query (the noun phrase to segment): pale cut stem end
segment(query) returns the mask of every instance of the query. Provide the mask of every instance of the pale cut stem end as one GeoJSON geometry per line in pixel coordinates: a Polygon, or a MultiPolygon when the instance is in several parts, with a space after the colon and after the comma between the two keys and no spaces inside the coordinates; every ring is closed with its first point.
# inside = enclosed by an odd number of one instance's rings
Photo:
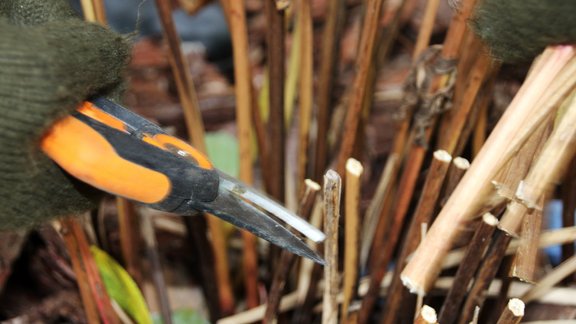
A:
{"type": "Polygon", "coordinates": [[[434,158],[442,162],[444,162],[448,163],[452,161],[452,157],[447,151],[443,150],[438,150],[433,153],[434,158]]]}
{"type": "Polygon", "coordinates": [[[507,308],[511,311],[513,315],[518,317],[523,316],[524,316],[525,306],[524,302],[521,300],[517,298],[511,298],[509,302],[507,308]]]}
{"type": "Polygon", "coordinates": [[[305,179],[305,185],[311,189],[315,191],[319,191],[321,188],[320,184],[310,179],[305,179]]]}
{"type": "Polygon", "coordinates": [[[358,177],[362,174],[364,169],[361,163],[357,160],[353,158],[349,158],[346,163],[346,170],[351,174],[358,177]]]}
{"type": "Polygon", "coordinates": [[[418,285],[408,277],[404,275],[401,275],[401,280],[404,286],[408,289],[410,293],[420,295],[424,295],[425,293],[424,288],[418,285]]]}
{"type": "Polygon", "coordinates": [[[465,170],[469,169],[471,164],[470,163],[467,159],[460,157],[456,157],[455,159],[454,157],[453,163],[456,167],[460,169],[465,170]]]}
{"type": "Polygon", "coordinates": [[[498,218],[493,215],[494,214],[489,213],[485,213],[482,217],[483,222],[491,226],[497,226],[499,222],[498,218]]]}
{"type": "Polygon", "coordinates": [[[435,310],[431,307],[427,305],[424,305],[421,310],[421,314],[420,314],[425,323],[437,323],[437,314],[435,310]]]}

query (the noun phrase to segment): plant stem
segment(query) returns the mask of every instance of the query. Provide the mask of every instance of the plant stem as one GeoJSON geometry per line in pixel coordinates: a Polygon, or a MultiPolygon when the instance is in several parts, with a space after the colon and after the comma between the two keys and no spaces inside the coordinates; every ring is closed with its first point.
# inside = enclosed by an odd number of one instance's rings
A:
{"type": "Polygon", "coordinates": [[[438,323],[437,321],[437,317],[436,312],[433,308],[427,305],[424,305],[420,310],[415,320],[414,319],[414,324],[434,324],[438,323]]]}
{"type": "Polygon", "coordinates": [[[467,298],[461,311],[459,314],[459,324],[466,324],[473,316],[476,307],[482,308],[486,296],[485,292],[494,278],[500,266],[502,260],[505,255],[508,245],[512,237],[500,230],[496,230],[494,237],[492,240],[491,245],[486,255],[482,261],[482,265],[471,288],[467,295],[467,298]]]}
{"type": "Polygon", "coordinates": [[[368,77],[371,69],[374,68],[374,52],[380,16],[384,0],[367,0],[364,21],[361,33],[362,37],[356,65],[358,70],[353,82],[352,88],[353,90],[346,116],[341,144],[336,163],[336,171],[340,174],[344,174],[346,160],[351,157],[356,139],[359,124],[368,82],[368,77]]]}
{"type": "Polygon", "coordinates": [[[267,42],[267,53],[269,77],[269,106],[270,112],[268,130],[269,130],[270,146],[273,149],[269,152],[270,156],[270,165],[263,167],[270,169],[270,173],[276,181],[272,182],[272,187],[268,188],[271,196],[281,202],[285,201],[285,134],[284,111],[284,101],[285,55],[284,50],[285,46],[284,15],[284,11],[277,9],[276,4],[274,0],[265,0],[265,11],[268,23],[267,42]]]}
{"type": "Polygon", "coordinates": [[[307,176],[306,172],[308,164],[308,159],[309,137],[313,106],[313,81],[314,77],[313,56],[313,31],[311,6],[311,2],[307,0],[302,0],[298,2],[299,13],[298,12],[301,35],[300,39],[301,43],[300,48],[300,70],[301,76],[299,84],[299,100],[300,106],[299,131],[298,162],[296,190],[297,194],[300,194],[300,187],[304,184],[304,180],[307,176]]]}
{"type": "Polygon", "coordinates": [[[322,324],[337,323],[338,317],[338,306],[337,297],[339,290],[338,263],[338,228],[340,212],[341,178],[335,170],[328,170],[324,178],[324,230],[327,237],[324,244],[325,250],[324,256],[326,261],[324,269],[324,291],[322,320],[322,324]]]}
{"type": "MultiPolygon", "coordinates": [[[[233,47],[236,103],[237,129],[237,136],[239,143],[239,156],[240,168],[239,177],[245,184],[252,184],[253,180],[251,143],[252,127],[252,111],[254,104],[252,81],[248,49],[248,38],[246,22],[244,1],[226,0],[225,8],[228,12],[233,47]]],[[[246,231],[241,231],[244,244],[243,260],[247,291],[249,296],[248,301],[248,307],[254,307],[258,304],[257,289],[257,272],[258,264],[256,248],[257,242],[254,235],[246,231]]],[[[225,287],[225,294],[232,303],[230,308],[232,312],[233,302],[233,296],[232,289],[229,285],[225,287]]]]}
{"type": "MultiPolygon", "coordinates": [[[[432,226],[425,240],[406,267],[402,275],[404,284],[408,286],[411,291],[427,292],[439,274],[441,261],[449,249],[463,225],[480,211],[492,190],[491,182],[495,175],[516,151],[516,145],[524,142],[526,137],[534,128],[527,128],[532,111],[538,107],[538,112],[545,115],[546,105],[538,105],[539,101],[543,99],[550,100],[550,96],[545,96],[548,86],[555,87],[552,81],[559,78],[568,70],[566,65],[572,57],[572,52],[565,49],[547,51],[544,55],[545,59],[539,60],[533,71],[501,119],[469,170],[464,176],[449,199],[432,226]]],[[[554,106],[554,102],[547,102],[549,110],[554,106]]],[[[567,92],[559,91],[551,95],[556,96],[567,92]]],[[[566,89],[570,89],[571,84],[565,84],[566,89]]],[[[536,116],[539,121],[546,116],[536,116]]]]}
{"type": "Polygon", "coordinates": [[[139,215],[136,212],[132,203],[125,199],[118,197],[116,201],[118,212],[118,219],[120,235],[120,242],[123,259],[126,270],[129,273],[136,283],[141,284],[143,279],[142,269],[139,257],[139,248],[141,245],[141,239],[139,215]]]}
{"type": "Polygon", "coordinates": [[[526,304],[537,299],[542,296],[555,285],[568,276],[572,274],[576,271],[576,256],[573,256],[555,268],[543,278],[534,286],[524,294],[521,298],[526,304]]]}
{"type": "MultiPolygon", "coordinates": [[[[408,257],[416,248],[421,241],[421,234],[420,236],[421,225],[430,223],[432,218],[443,183],[451,163],[452,157],[445,151],[439,150],[433,153],[433,159],[426,178],[419,201],[411,221],[400,253],[396,261],[397,265],[394,274],[388,293],[388,298],[385,306],[384,317],[381,323],[395,323],[401,306],[404,288],[400,279],[400,270],[405,263],[408,257]]],[[[376,276],[376,274],[385,274],[386,266],[378,269],[372,276],[375,280],[371,282],[371,286],[363,302],[366,303],[371,299],[375,301],[380,283],[383,277],[376,276]]],[[[398,232],[401,230],[397,228],[398,232]]]]}
{"type": "Polygon", "coordinates": [[[483,216],[482,222],[480,223],[467,247],[465,256],[460,263],[458,270],[454,278],[454,283],[443,303],[439,317],[439,322],[449,324],[454,322],[457,318],[464,297],[476,271],[482,260],[481,256],[489,245],[490,240],[498,222],[498,218],[488,213],[483,216]]]}
{"type": "Polygon", "coordinates": [[[341,319],[341,323],[348,323],[348,312],[351,301],[357,296],[358,271],[359,265],[358,261],[359,243],[359,224],[360,220],[359,209],[359,203],[361,191],[361,177],[363,172],[363,168],[360,162],[354,159],[349,159],[346,165],[347,177],[346,175],[347,183],[345,189],[345,226],[344,269],[343,287],[344,301],[342,302],[341,319]]]}
{"type": "MultiPolygon", "coordinates": [[[[285,288],[286,280],[289,272],[296,259],[295,255],[286,250],[282,250],[272,282],[266,307],[264,318],[264,323],[272,323],[277,317],[280,304],[285,288]]],[[[312,182],[306,182],[305,190],[299,206],[298,214],[302,216],[304,219],[308,219],[312,212],[318,191],[320,190],[320,186],[312,182]]]]}
{"type": "Polygon", "coordinates": [[[160,311],[163,323],[169,324],[172,323],[172,312],[168,296],[167,287],[165,282],[157,247],[157,243],[154,230],[153,221],[150,217],[146,217],[141,220],[144,241],[146,249],[146,254],[150,261],[152,279],[156,292],[157,302],[160,307],[160,311]]]}
{"type": "Polygon", "coordinates": [[[514,298],[509,301],[507,306],[501,315],[496,324],[519,324],[524,316],[524,309],[525,305],[523,301],[516,298],[514,298]]]}
{"type": "Polygon", "coordinates": [[[102,282],[98,269],[91,253],[87,239],[83,230],[77,219],[68,217],[60,222],[61,227],[60,232],[63,237],[71,259],[74,271],[77,277],[77,282],[79,286],[82,299],[89,323],[120,323],[112,307],[110,299],[102,282]]]}
{"type": "MultiPolygon", "coordinates": [[[[202,152],[206,153],[206,146],[204,138],[204,126],[192,77],[180,45],[180,40],[176,30],[172,16],[172,9],[171,2],[167,0],[156,0],[156,4],[161,20],[164,36],[168,43],[170,51],[168,56],[174,78],[176,83],[178,95],[183,109],[186,127],[193,146],[202,152]]],[[[215,270],[210,272],[226,277],[228,270],[222,262],[226,257],[226,246],[223,245],[225,241],[221,228],[221,220],[212,216],[206,216],[209,223],[210,234],[213,239],[213,250],[215,257],[213,266],[215,270]],[[217,242],[221,245],[216,246],[217,242]]],[[[206,267],[210,267],[210,263],[206,262],[202,262],[202,266],[206,267]]],[[[218,282],[227,283],[230,279],[223,278],[218,282]]],[[[196,233],[196,235],[206,235],[206,233],[196,233]]],[[[191,230],[197,231],[196,227],[191,230]]]]}
{"type": "Polygon", "coordinates": [[[318,80],[317,101],[318,99],[317,123],[318,127],[316,136],[315,151],[314,172],[312,179],[317,180],[321,177],[325,170],[328,158],[328,151],[327,136],[330,119],[330,108],[332,104],[333,94],[334,76],[336,72],[335,64],[337,60],[340,35],[342,30],[345,12],[345,0],[333,0],[328,2],[328,6],[326,16],[326,21],[323,32],[323,36],[318,80]]]}

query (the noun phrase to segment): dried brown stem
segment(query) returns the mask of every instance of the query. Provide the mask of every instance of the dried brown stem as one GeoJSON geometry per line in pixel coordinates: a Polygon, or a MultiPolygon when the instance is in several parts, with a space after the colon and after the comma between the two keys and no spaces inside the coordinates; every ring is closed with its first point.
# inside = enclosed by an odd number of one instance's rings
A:
{"type": "Polygon", "coordinates": [[[136,283],[141,284],[143,279],[142,269],[139,258],[139,249],[141,245],[141,238],[139,216],[137,215],[133,204],[127,200],[122,198],[117,198],[118,219],[120,235],[120,242],[124,266],[136,283]]]}
{"type": "MultiPolygon", "coordinates": [[[[558,230],[546,231],[541,234],[538,244],[539,248],[543,248],[555,245],[564,244],[568,242],[576,241],[576,227],[571,227],[569,228],[563,228],[558,230]]],[[[448,269],[458,265],[461,263],[465,253],[465,249],[458,249],[449,253],[445,259],[442,266],[443,269],[448,269]]],[[[519,240],[513,240],[506,251],[506,255],[511,255],[515,253],[519,246],[519,240]]]]}
{"type": "Polygon", "coordinates": [[[466,301],[460,313],[458,324],[466,324],[473,316],[475,308],[478,307],[482,308],[486,296],[485,292],[494,278],[500,266],[501,262],[505,255],[509,243],[512,237],[497,229],[492,240],[490,247],[482,261],[482,266],[479,271],[473,284],[468,293],[466,301]]]}
{"type": "MultiPolygon", "coordinates": [[[[571,227],[575,225],[575,221],[574,216],[576,212],[576,159],[573,159],[564,178],[560,191],[560,195],[563,203],[562,214],[563,214],[562,221],[562,227],[571,227]]],[[[564,261],[574,255],[574,245],[571,243],[562,245],[562,260],[564,261]]]]}
{"type": "Polygon", "coordinates": [[[325,250],[324,256],[326,261],[324,269],[324,290],[323,303],[322,324],[337,323],[338,317],[338,306],[337,297],[339,290],[338,265],[338,228],[340,212],[341,179],[337,172],[333,170],[328,170],[324,178],[324,229],[327,238],[324,244],[325,250]]]}
{"type": "Polygon", "coordinates": [[[96,264],[90,250],[86,236],[82,228],[77,219],[73,218],[65,218],[60,223],[61,228],[60,231],[63,237],[69,253],[80,290],[81,296],[89,323],[119,323],[119,320],[113,308],[105,287],[102,281],[96,264]]]}
{"type": "Polygon", "coordinates": [[[368,257],[377,228],[379,225],[380,216],[384,208],[386,197],[391,196],[393,184],[392,182],[395,177],[400,164],[397,154],[391,154],[388,158],[380,179],[375,193],[371,200],[364,217],[362,232],[362,241],[360,257],[360,264],[362,267],[366,267],[368,257]]]}
{"type": "MultiPolygon", "coordinates": [[[[210,318],[213,321],[221,317],[222,315],[232,313],[231,309],[234,305],[226,304],[226,301],[231,301],[231,299],[226,300],[226,295],[221,294],[222,289],[220,287],[221,284],[230,284],[219,282],[222,276],[218,273],[214,273],[214,269],[210,267],[202,266],[198,270],[199,277],[202,278],[200,285],[204,294],[210,318]],[[227,305],[229,308],[225,308],[227,305]]],[[[192,248],[191,252],[197,260],[195,264],[202,262],[208,262],[213,264],[215,256],[211,247],[211,243],[206,234],[210,224],[205,217],[184,217],[184,224],[186,229],[188,242],[192,248]]],[[[221,265],[226,266],[223,270],[227,271],[227,259],[221,265]]],[[[208,214],[207,217],[215,217],[208,214]]],[[[228,273],[226,273],[226,278],[228,277],[228,273]]]]}
{"type": "Polygon", "coordinates": [[[524,315],[524,310],[525,304],[520,299],[514,298],[508,302],[507,308],[505,308],[497,322],[497,324],[519,324],[522,319],[524,315]]]}
{"type": "MultiPolygon", "coordinates": [[[[277,318],[281,299],[282,299],[288,274],[296,258],[293,254],[286,250],[282,251],[275,271],[270,290],[264,318],[264,323],[271,323],[277,318]]],[[[316,183],[310,182],[305,182],[306,184],[305,190],[299,206],[298,214],[302,216],[304,219],[308,219],[311,215],[317,194],[320,188],[316,183]]]]}
{"type": "Polygon", "coordinates": [[[363,168],[360,162],[354,159],[348,159],[346,166],[347,175],[346,177],[347,181],[345,191],[345,237],[344,260],[344,268],[343,289],[344,299],[342,303],[342,307],[341,322],[344,323],[348,322],[348,313],[350,304],[357,294],[358,274],[359,262],[358,264],[359,240],[359,224],[360,220],[359,209],[359,204],[361,189],[361,177],[363,172],[363,168]]]}
{"type": "MultiPolygon", "coordinates": [[[[239,145],[239,156],[240,168],[239,177],[244,183],[251,184],[253,180],[251,146],[252,125],[251,121],[254,104],[252,81],[248,49],[248,38],[245,13],[245,5],[243,1],[232,1],[226,0],[227,4],[224,8],[228,11],[229,22],[233,46],[236,105],[237,129],[237,134],[239,145]]],[[[244,242],[244,248],[243,261],[245,274],[255,274],[252,276],[246,276],[246,288],[249,295],[248,302],[249,307],[254,307],[258,304],[257,291],[257,266],[256,240],[255,236],[246,231],[242,231],[242,235],[244,242]]],[[[228,298],[230,298],[233,306],[233,299],[232,288],[229,286],[220,287],[228,298]]]]}
{"type": "Polygon", "coordinates": [[[345,2],[344,0],[334,0],[328,2],[328,6],[326,16],[326,21],[323,32],[320,65],[319,69],[317,97],[318,102],[317,121],[317,129],[315,149],[314,173],[312,179],[318,180],[324,172],[327,164],[328,151],[327,138],[328,128],[330,120],[330,110],[333,100],[332,88],[334,83],[335,65],[339,51],[338,50],[341,31],[343,26],[345,2]]]}
{"type": "Polygon", "coordinates": [[[402,276],[405,285],[409,287],[411,291],[428,291],[439,272],[441,262],[464,224],[481,210],[492,189],[490,182],[501,168],[517,150],[516,145],[523,143],[528,135],[534,128],[526,129],[533,114],[529,113],[537,108],[538,113],[545,114],[542,110],[549,112],[556,103],[551,98],[567,92],[573,85],[569,83],[565,84],[564,74],[566,70],[570,70],[567,65],[573,55],[572,51],[565,48],[548,50],[544,55],[545,59],[539,60],[535,68],[509,107],[470,168],[449,199],[431,228],[429,234],[404,271],[402,276]],[[564,87],[565,91],[556,91],[547,96],[543,94],[557,86],[564,87]],[[557,85],[551,81],[564,82],[557,85]]]}
{"type": "Polygon", "coordinates": [[[163,323],[172,323],[172,313],[168,296],[167,286],[166,286],[157,247],[157,243],[153,223],[153,219],[150,217],[145,217],[141,219],[142,233],[145,244],[147,256],[150,262],[152,280],[155,288],[158,305],[160,305],[160,311],[163,323]]]}
{"type": "Polygon", "coordinates": [[[344,174],[346,160],[351,157],[356,142],[356,138],[368,82],[369,73],[374,66],[374,52],[380,17],[384,0],[369,0],[366,5],[364,21],[361,34],[362,38],[358,54],[357,63],[357,73],[353,82],[352,89],[354,89],[346,115],[342,140],[336,163],[336,171],[340,174],[344,174]]]}
{"type": "Polygon", "coordinates": [[[414,190],[416,182],[425,153],[425,148],[418,146],[413,146],[411,151],[406,160],[411,162],[406,167],[402,175],[398,190],[401,195],[397,200],[394,210],[394,214],[384,240],[384,236],[375,238],[375,246],[372,251],[381,251],[375,255],[375,259],[371,271],[371,282],[369,291],[363,300],[359,316],[359,323],[366,323],[378,296],[380,283],[386,273],[388,264],[396,247],[408,208],[410,200],[414,190]]]}
{"type": "Polygon", "coordinates": [[[485,214],[482,221],[476,230],[466,250],[466,254],[461,262],[454,279],[454,283],[443,303],[439,318],[439,322],[448,324],[453,323],[459,314],[459,310],[470,283],[481,261],[481,256],[489,245],[490,240],[498,222],[497,218],[490,214],[485,214]]]}
{"type": "Polygon", "coordinates": [[[470,162],[466,159],[462,157],[457,157],[453,159],[451,167],[449,168],[445,183],[443,189],[442,197],[441,206],[443,206],[445,202],[452,193],[464,175],[464,173],[468,170],[470,166],[470,162]]]}
{"type": "Polygon", "coordinates": [[[300,116],[299,121],[299,142],[297,178],[297,193],[300,194],[300,187],[304,182],[304,180],[307,176],[306,172],[309,161],[308,159],[310,128],[312,116],[313,104],[313,82],[314,78],[313,55],[313,34],[311,1],[303,0],[298,3],[298,14],[301,34],[300,39],[300,61],[299,100],[300,108],[299,112],[300,116]]]}
{"type": "MultiPolygon", "coordinates": [[[[318,293],[319,287],[319,283],[322,278],[323,268],[310,260],[302,260],[299,271],[297,293],[298,298],[297,300],[299,307],[295,313],[292,322],[297,323],[309,323],[312,319],[312,313],[318,293]]],[[[322,199],[317,199],[314,206],[310,222],[314,226],[318,228],[322,228],[323,218],[323,203],[322,199]]],[[[320,185],[308,179],[307,182],[311,182],[320,190],[320,185]]],[[[323,245],[319,244],[318,243],[317,250],[323,250],[323,245]]],[[[309,239],[308,244],[315,245],[309,239]]]]}
{"type": "Polygon", "coordinates": [[[61,227],[60,232],[62,235],[68,251],[74,272],[76,276],[78,286],[84,309],[88,323],[100,323],[98,312],[98,309],[91,293],[91,288],[89,284],[88,274],[84,268],[77,241],[74,237],[74,234],[70,223],[74,220],[64,220],[59,223],[61,227]]]}
{"type": "Polygon", "coordinates": [[[168,44],[170,51],[169,59],[176,84],[180,101],[182,105],[186,124],[193,145],[202,152],[206,152],[206,148],[204,140],[204,127],[196,93],[191,74],[185,57],[181,50],[179,37],[175,28],[172,16],[172,9],[171,2],[166,0],[156,0],[156,5],[159,12],[163,28],[164,36],[168,44]]]}
{"type": "MultiPolygon", "coordinates": [[[[172,9],[171,2],[167,0],[156,0],[156,4],[162,23],[164,36],[168,43],[170,51],[168,56],[174,78],[176,83],[178,94],[184,113],[186,127],[193,146],[202,152],[206,153],[206,145],[204,139],[204,127],[196,93],[192,79],[190,70],[181,49],[179,36],[176,31],[172,16],[172,9]]],[[[224,235],[221,229],[221,220],[215,217],[206,216],[209,223],[210,234],[213,239],[213,249],[215,256],[213,264],[214,268],[212,272],[225,277],[218,281],[224,284],[231,281],[226,277],[228,274],[226,264],[221,261],[227,258],[226,249],[224,235]]],[[[211,263],[203,261],[202,263],[203,267],[209,267],[211,263]]],[[[196,233],[198,235],[207,233],[196,233]]]]}
{"type": "Polygon", "coordinates": [[[269,158],[270,165],[264,167],[270,169],[270,173],[276,181],[272,182],[272,187],[268,188],[271,196],[282,202],[285,200],[285,138],[284,105],[285,58],[284,47],[285,36],[284,25],[284,11],[276,9],[275,0],[265,0],[265,11],[268,23],[267,40],[267,54],[269,77],[269,107],[270,111],[268,128],[269,132],[270,144],[269,158]]]}
{"type": "MultiPolygon", "coordinates": [[[[408,257],[416,248],[421,241],[421,237],[420,233],[422,224],[427,224],[431,221],[444,180],[451,163],[452,157],[445,151],[439,150],[433,153],[433,159],[427,175],[426,180],[422,189],[422,194],[412,218],[401,252],[397,259],[397,268],[394,274],[388,293],[388,297],[385,308],[384,314],[383,323],[395,323],[401,306],[404,288],[400,279],[400,272],[408,257]]],[[[368,298],[376,298],[369,295],[377,290],[376,287],[370,288],[364,300],[365,303],[368,298]]],[[[370,283],[372,284],[380,286],[380,282],[375,281],[370,283]]]]}
{"type": "Polygon", "coordinates": [[[417,39],[412,56],[412,60],[415,61],[426,48],[428,47],[432,33],[437,12],[440,4],[440,0],[429,0],[427,2],[425,11],[420,28],[417,39]]]}
{"type": "MultiPolygon", "coordinates": [[[[456,84],[465,84],[463,91],[455,91],[455,96],[452,110],[444,116],[440,129],[439,147],[452,154],[455,150],[465,125],[469,118],[469,115],[474,105],[481,87],[485,82],[486,78],[490,75],[493,68],[492,59],[481,51],[474,52],[476,53],[480,52],[475,61],[470,71],[464,80],[457,78],[456,84]]],[[[463,70],[460,65],[458,71],[463,70]]]]}
{"type": "MultiPolygon", "coordinates": [[[[517,251],[511,268],[510,275],[523,281],[528,282],[534,282],[535,280],[536,266],[538,262],[538,256],[539,250],[538,243],[542,228],[542,210],[536,209],[526,215],[523,220],[520,238],[519,247],[517,251]]],[[[544,201],[540,201],[541,205],[543,205],[544,201]]]]}

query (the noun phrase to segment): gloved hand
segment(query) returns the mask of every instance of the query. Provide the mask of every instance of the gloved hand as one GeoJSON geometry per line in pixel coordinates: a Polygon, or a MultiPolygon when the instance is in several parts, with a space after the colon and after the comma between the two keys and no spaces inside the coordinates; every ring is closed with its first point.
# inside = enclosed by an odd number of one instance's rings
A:
{"type": "Polygon", "coordinates": [[[122,83],[121,74],[130,53],[126,40],[101,26],[84,22],[73,13],[66,0],[0,0],[0,228],[14,228],[34,225],[46,219],[80,213],[94,207],[100,195],[96,190],[71,178],[39,150],[39,141],[43,133],[56,120],[74,110],[79,103],[93,96],[111,96],[122,83]]]}

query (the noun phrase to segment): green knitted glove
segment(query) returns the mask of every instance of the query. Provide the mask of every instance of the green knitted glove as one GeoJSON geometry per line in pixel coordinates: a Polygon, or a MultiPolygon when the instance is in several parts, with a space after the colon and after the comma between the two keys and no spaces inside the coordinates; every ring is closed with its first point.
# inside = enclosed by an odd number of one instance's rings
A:
{"type": "Polygon", "coordinates": [[[529,61],[542,52],[547,45],[572,44],[576,43],[576,21],[574,15],[576,11],[576,0],[480,0],[470,23],[475,31],[489,46],[491,55],[496,59],[511,63],[529,61]]]}
{"type": "Polygon", "coordinates": [[[124,39],[101,26],[84,22],[74,15],[66,0],[0,0],[0,228],[13,228],[31,226],[49,218],[77,214],[93,208],[100,194],[94,189],[72,178],[64,172],[39,150],[39,140],[44,131],[56,120],[74,110],[79,103],[92,96],[109,95],[120,87],[122,71],[127,61],[129,49],[124,39]]]}

